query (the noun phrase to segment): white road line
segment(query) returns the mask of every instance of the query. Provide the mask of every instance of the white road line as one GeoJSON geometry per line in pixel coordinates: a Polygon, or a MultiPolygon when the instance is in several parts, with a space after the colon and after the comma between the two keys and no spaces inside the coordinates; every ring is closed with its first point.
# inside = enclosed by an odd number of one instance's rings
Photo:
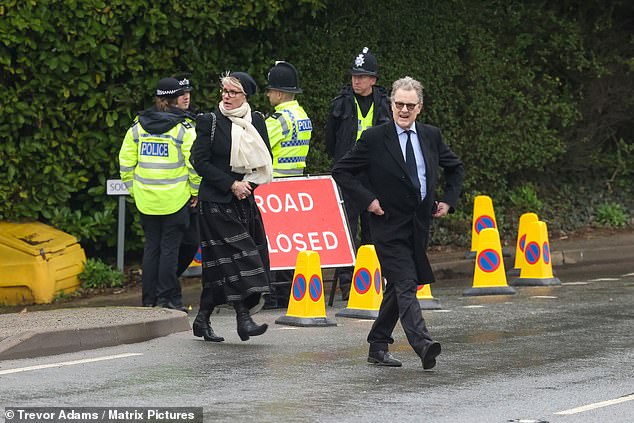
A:
{"type": "Polygon", "coordinates": [[[463,306],[463,308],[483,308],[486,306],[482,305],[466,305],[468,306],[463,306]]]}
{"type": "Polygon", "coordinates": [[[616,281],[621,280],[618,278],[599,278],[595,279],[589,280],[589,282],[594,282],[611,281],[616,281]]]}
{"type": "Polygon", "coordinates": [[[296,330],[300,328],[296,327],[293,327],[288,326],[284,327],[278,327],[273,330],[296,330]]]}
{"type": "Polygon", "coordinates": [[[562,285],[587,285],[591,282],[584,282],[578,281],[580,282],[562,282],[562,285]]]}
{"type": "Polygon", "coordinates": [[[540,296],[533,296],[530,298],[543,299],[556,299],[559,297],[555,296],[549,296],[544,295],[540,296]]]}
{"type": "Polygon", "coordinates": [[[447,313],[452,312],[452,310],[440,309],[436,310],[433,310],[433,312],[440,313],[447,313]]]}
{"type": "Polygon", "coordinates": [[[622,275],[622,277],[629,277],[634,276],[634,273],[630,273],[622,275]]]}
{"type": "Polygon", "coordinates": [[[554,414],[559,415],[570,415],[592,410],[595,409],[613,405],[629,401],[634,400],[634,394],[630,394],[616,399],[604,401],[575,408],[554,413],[554,414]]]}
{"type": "Polygon", "coordinates": [[[122,354],[99,357],[88,359],[77,360],[64,362],[33,366],[26,367],[13,369],[4,370],[0,370],[0,375],[10,374],[43,369],[61,367],[65,366],[69,366],[102,361],[111,360],[130,357],[144,355],[141,353],[128,353],[122,354]]]}

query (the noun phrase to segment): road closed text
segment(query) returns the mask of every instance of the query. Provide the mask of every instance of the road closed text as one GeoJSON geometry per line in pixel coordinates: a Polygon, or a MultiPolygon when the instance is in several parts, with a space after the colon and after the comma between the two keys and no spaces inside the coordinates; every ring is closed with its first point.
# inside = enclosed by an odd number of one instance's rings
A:
{"type": "Polygon", "coordinates": [[[330,250],[334,250],[338,248],[339,244],[337,237],[333,232],[324,232],[295,233],[291,234],[279,233],[275,235],[267,235],[269,247],[269,252],[274,253],[281,252],[286,253],[294,251],[298,252],[306,250],[317,251],[330,250]]]}

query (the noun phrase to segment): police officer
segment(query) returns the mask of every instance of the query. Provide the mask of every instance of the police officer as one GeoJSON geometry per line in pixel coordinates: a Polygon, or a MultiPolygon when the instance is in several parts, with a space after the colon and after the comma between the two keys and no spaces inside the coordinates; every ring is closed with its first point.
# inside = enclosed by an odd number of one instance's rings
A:
{"type": "Polygon", "coordinates": [[[142,112],[125,135],[119,155],[121,179],[127,187],[140,213],[145,239],[142,269],[142,306],[158,306],[185,311],[180,294],[180,289],[177,278],[178,250],[184,233],[189,223],[189,208],[196,205],[200,179],[190,163],[190,151],[196,136],[195,128],[182,109],[177,107],[178,99],[185,91],[176,78],[163,78],[157,83],[155,105],[142,112]]]}
{"type": "MultiPolygon", "coordinates": [[[[198,219],[197,207],[193,206],[190,209],[190,219],[189,226],[184,234],[179,248],[179,252],[177,272],[177,277],[179,277],[187,271],[200,247],[199,223],[198,219]]],[[[173,78],[177,79],[181,88],[183,89],[183,94],[178,97],[176,106],[185,112],[188,118],[188,122],[194,125],[198,110],[193,103],[191,94],[194,88],[191,83],[191,74],[183,72],[173,75],[173,78]]],[[[201,267],[191,269],[185,276],[193,276],[201,274],[201,267]]]]}
{"type": "MultiPolygon", "coordinates": [[[[302,107],[295,98],[295,94],[303,93],[299,86],[297,70],[292,64],[284,61],[277,61],[268,74],[267,96],[271,105],[275,107],[275,112],[265,120],[273,156],[273,178],[302,176],[304,171],[312,132],[312,122],[302,107]]],[[[277,271],[272,273],[271,293],[266,302],[265,308],[287,307],[293,275],[292,271],[277,271]]]]}
{"type": "Polygon", "coordinates": [[[266,119],[266,124],[273,155],[273,177],[301,176],[306,166],[306,158],[308,153],[312,130],[312,125],[311,121],[302,107],[295,98],[295,94],[303,93],[298,83],[298,75],[294,66],[287,62],[279,61],[269,70],[268,79],[267,96],[271,105],[275,107],[275,113],[266,119]]]}
{"type": "Polygon", "coordinates": [[[195,120],[195,118],[198,113],[198,109],[192,101],[192,96],[191,94],[194,88],[191,83],[191,74],[186,72],[182,72],[174,75],[172,77],[178,80],[180,86],[183,90],[183,94],[178,97],[177,107],[185,111],[190,119],[195,120]]]}
{"type": "MultiPolygon", "coordinates": [[[[378,74],[378,61],[366,46],[355,57],[350,68],[351,78],[351,84],[344,86],[338,96],[332,101],[330,114],[326,127],[326,147],[329,154],[336,162],[348,152],[355,144],[365,129],[391,120],[390,103],[386,89],[376,85],[378,74]]],[[[372,243],[368,223],[368,213],[363,206],[357,205],[344,193],[343,199],[353,241],[358,245],[372,243]],[[361,230],[360,240],[357,239],[357,227],[360,223],[361,230]]],[[[347,300],[349,293],[352,276],[352,268],[341,268],[336,271],[342,293],[342,299],[347,300]]]]}

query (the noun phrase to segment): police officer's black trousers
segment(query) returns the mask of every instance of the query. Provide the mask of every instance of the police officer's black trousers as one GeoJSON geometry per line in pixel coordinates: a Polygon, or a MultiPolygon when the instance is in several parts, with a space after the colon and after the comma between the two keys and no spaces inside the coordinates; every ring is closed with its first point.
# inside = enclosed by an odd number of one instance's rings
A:
{"type": "Polygon", "coordinates": [[[142,304],[147,306],[156,305],[164,305],[170,302],[177,301],[180,290],[179,282],[176,276],[178,261],[179,246],[189,221],[189,203],[178,211],[169,215],[151,215],[141,214],[141,218],[145,239],[142,269],[142,304]]]}

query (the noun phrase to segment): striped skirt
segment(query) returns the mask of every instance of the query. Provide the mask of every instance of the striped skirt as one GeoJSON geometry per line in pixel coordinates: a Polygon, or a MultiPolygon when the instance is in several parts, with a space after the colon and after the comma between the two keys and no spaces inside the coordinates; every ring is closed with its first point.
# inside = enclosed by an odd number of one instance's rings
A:
{"type": "Polygon", "coordinates": [[[242,200],[233,199],[231,203],[217,203],[205,201],[200,202],[200,222],[202,261],[203,292],[206,297],[205,302],[213,306],[241,301],[250,308],[258,303],[262,294],[269,292],[270,266],[267,240],[261,215],[252,195],[246,199],[242,200]]]}

